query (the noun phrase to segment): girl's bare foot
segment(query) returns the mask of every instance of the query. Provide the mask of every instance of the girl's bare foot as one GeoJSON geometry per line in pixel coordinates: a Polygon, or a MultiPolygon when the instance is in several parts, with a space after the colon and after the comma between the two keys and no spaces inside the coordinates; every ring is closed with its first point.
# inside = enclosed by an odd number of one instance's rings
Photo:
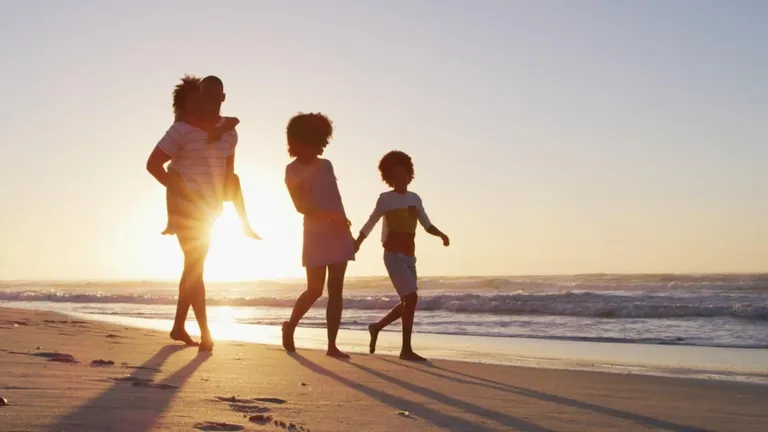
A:
{"type": "Polygon", "coordinates": [[[189,334],[183,329],[173,329],[170,333],[170,338],[175,341],[179,341],[184,343],[189,346],[198,346],[200,345],[197,341],[193,340],[189,334]]]}
{"type": "Polygon", "coordinates": [[[347,354],[341,351],[335,346],[329,346],[329,347],[326,353],[327,356],[340,359],[346,359],[351,357],[347,354]]]}
{"type": "Polygon", "coordinates": [[[375,324],[371,324],[370,326],[369,324],[370,341],[369,346],[369,352],[370,354],[374,354],[375,352],[377,340],[378,335],[380,331],[381,330],[377,328],[376,329],[375,324]]]}
{"type": "Polygon", "coordinates": [[[287,352],[291,353],[296,351],[294,343],[294,336],[293,338],[295,327],[289,322],[287,321],[282,324],[282,343],[283,347],[287,352]]]}
{"type": "Polygon", "coordinates": [[[420,356],[414,352],[412,351],[405,351],[401,353],[399,357],[401,360],[417,362],[425,362],[428,360],[425,358],[420,356]]]}
{"type": "Polygon", "coordinates": [[[256,240],[262,240],[262,237],[257,234],[250,226],[248,226],[244,228],[244,233],[246,237],[256,240]]]}
{"type": "Polygon", "coordinates": [[[199,351],[209,351],[207,352],[213,351],[214,343],[213,339],[210,333],[208,332],[204,332],[201,338],[201,341],[199,345],[199,351]]]}

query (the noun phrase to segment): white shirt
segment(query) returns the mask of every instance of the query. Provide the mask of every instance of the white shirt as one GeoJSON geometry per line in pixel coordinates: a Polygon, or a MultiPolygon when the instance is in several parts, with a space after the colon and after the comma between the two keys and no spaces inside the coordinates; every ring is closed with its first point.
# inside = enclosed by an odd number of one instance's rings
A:
{"type": "Polygon", "coordinates": [[[224,134],[220,140],[213,143],[207,143],[208,136],[207,132],[183,122],[175,122],[156,146],[171,157],[169,168],[176,170],[180,175],[185,185],[191,190],[206,196],[214,196],[222,190],[226,180],[226,161],[229,156],[233,155],[238,141],[237,132],[233,129],[224,134]]]}
{"type": "Polygon", "coordinates": [[[382,242],[386,241],[390,226],[393,222],[398,225],[392,231],[415,233],[416,224],[415,219],[418,219],[419,223],[426,229],[430,228],[432,225],[424,209],[421,198],[414,192],[408,191],[404,193],[400,193],[393,191],[381,193],[378,199],[375,208],[366,224],[361,228],[361,233],[367,237],[381,218],[385,216],[382,228],[382,242]],[[412,207],[415,211],[414,214],[407,210],[412,207]],[[411,224],[409,221],[412,217],[414,220],[411,224]]]}

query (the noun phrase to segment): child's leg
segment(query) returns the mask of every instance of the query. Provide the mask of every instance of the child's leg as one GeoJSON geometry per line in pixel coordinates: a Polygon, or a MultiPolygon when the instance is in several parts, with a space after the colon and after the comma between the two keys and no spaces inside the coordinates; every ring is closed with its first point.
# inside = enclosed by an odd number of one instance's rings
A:
{"type": "Polygon", "coordinates": [[[295,328],[303,317],[311,307],[322,295],[326,277],[326,267],[306,267],[307,281],[307,289],[298,298],[294,306],[290,320],[283,323],[283,330],[282,341],[284,349],[289,352],[295,352],[295,347],[293,339],[293,335],[295,328]]]}
{"type": "Polygon", "coordinates": [[[414,352],[411,345],[411,340],[415,314],[416,306],[418,302],[418,294],[414,292],[405,297],[403,300],[402,321],[402,329],[403,341],[400,358],[404,360],[415,361],[425,361],[425,359],[414,352]]]}
{"type": "Polygon", "coordinates": [[[349,356],[338,349],[336,345],[336,338],[340,326],[343,308],[343,285],[347,266],[346,262],[329,266],[328,277],[328,289],[329,297],[326,314],[328,337],[328,346],[327,355],[339,358],[348,358],[349,356]]]}
{"type": "Polygon", "coordinates": [[[245,206],[244,198],[239,177],[235,174],[233,174],[227,186],[228,191],[227,192],[228,198],[232,201],[241,223],[246,236],[259,240],[262,238],[256,233],[254,231],[250,225],[245,206]]]}
{"type": "Polygon", "coordinates": [[[378,334],[384,328],[402,317],[403,307],[402,299],[401,302],[388,312],[381,320],[376,323],[369,325],[370,340],[369,347],[369,353],[374,354],[375,352],[378,334]]]}

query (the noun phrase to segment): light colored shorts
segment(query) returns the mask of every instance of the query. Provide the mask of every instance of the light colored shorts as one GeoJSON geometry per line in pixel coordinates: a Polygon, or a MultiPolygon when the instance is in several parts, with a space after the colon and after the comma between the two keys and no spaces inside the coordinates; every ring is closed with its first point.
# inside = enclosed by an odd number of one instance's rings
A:
{"type": "Polygon", "coordinates": [[[418,291],[416,264],[416,257],[394,252],[384,251],[384,262],[390,278],[398,294],[401,298],[418,291]]]}

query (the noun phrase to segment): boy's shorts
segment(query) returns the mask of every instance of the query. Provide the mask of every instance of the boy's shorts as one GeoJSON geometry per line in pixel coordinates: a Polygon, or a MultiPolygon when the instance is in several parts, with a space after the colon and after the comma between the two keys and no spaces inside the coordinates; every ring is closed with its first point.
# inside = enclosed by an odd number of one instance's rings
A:
{"type": "Polygon", "coordinates": [[[416,264],[416,257],[394,252],[384,251],[384,262],[390,278],[397,292],[401,299],[408,295],[418,291],[416,264]]]}

